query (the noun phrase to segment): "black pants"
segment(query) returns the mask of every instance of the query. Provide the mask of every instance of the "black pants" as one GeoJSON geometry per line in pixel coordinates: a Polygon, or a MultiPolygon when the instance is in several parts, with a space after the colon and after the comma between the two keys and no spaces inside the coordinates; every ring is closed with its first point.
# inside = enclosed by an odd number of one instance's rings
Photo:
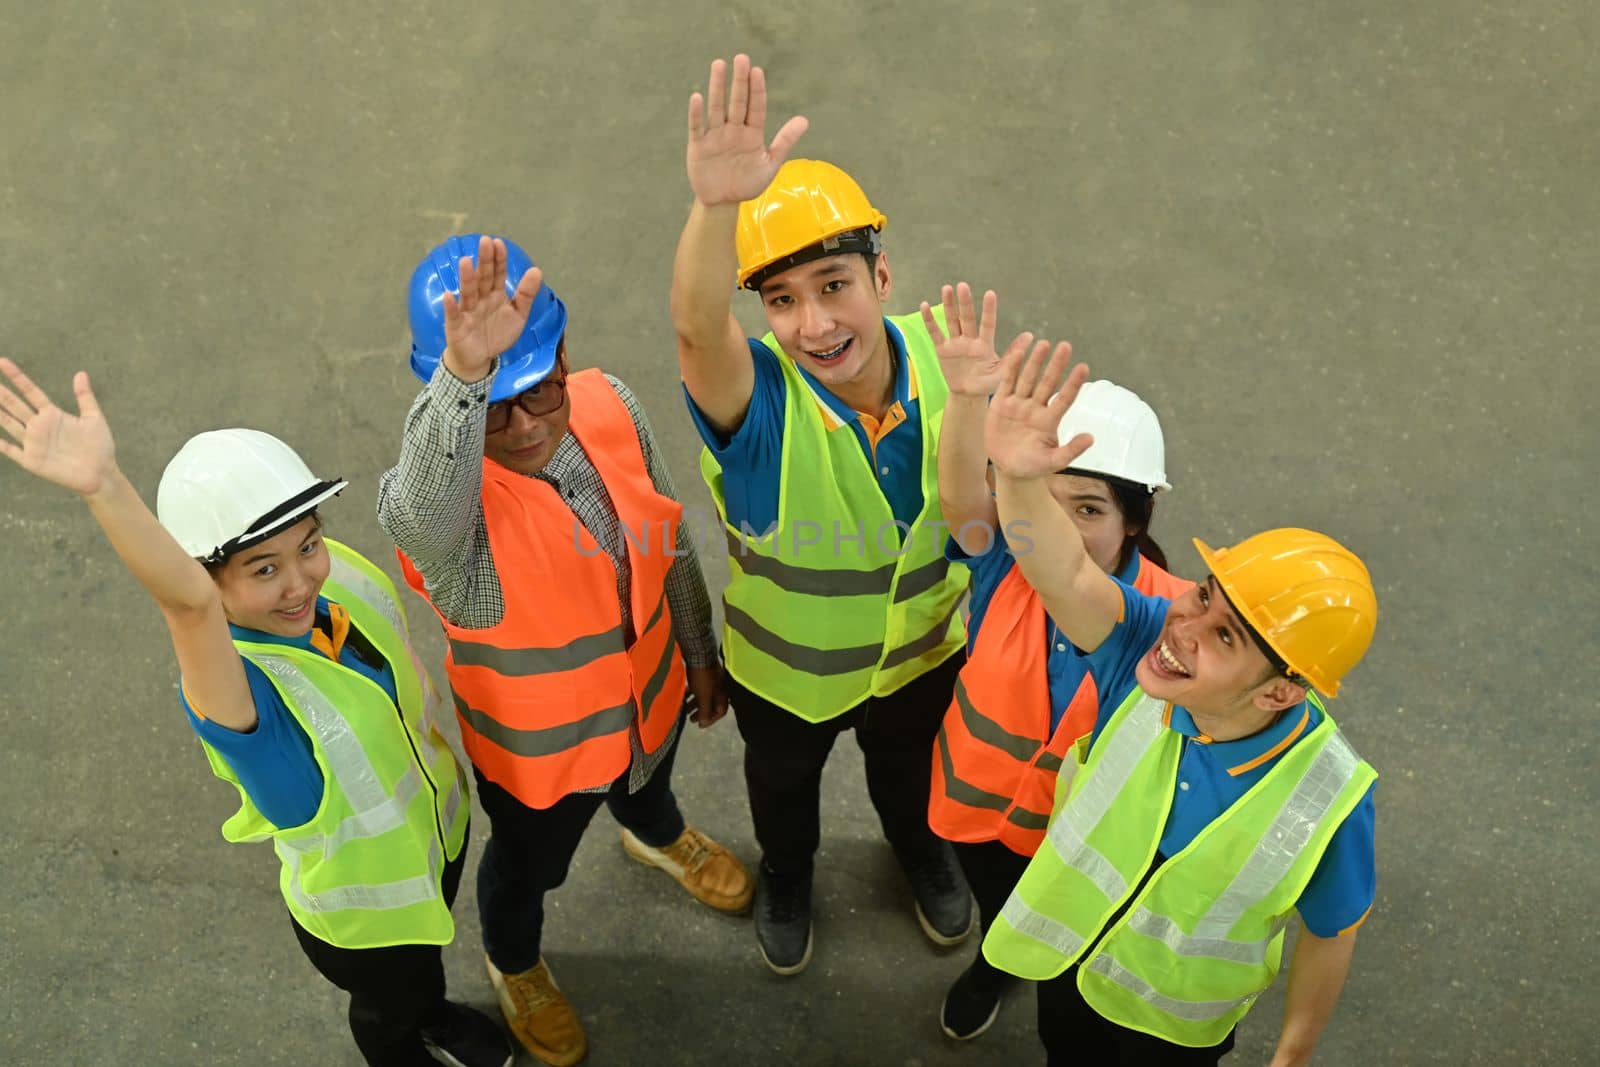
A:
{"type": "MultiPolygon", "coordinates": [[[[351,994],[348,1012],[350,1031],[366,1062],[374,1067],[436,1067],[437,1063],[423,1046],[421,1030],[439,1021],[444,1003],[446,984],[440,946],[416,944],[364,949],[337,948],[308,932],[290,916],[296,936],[308,960],[330,982],[351,994]]],[[[460,854],[446,865],[442,873],[442,889],[447,907],[453,904],[466,858],[467,846],[464,840],[460,854]]]]}
{"type": "Polygon", "coordinates": [[[671,788],[671,774],[682,729],[649,781],[636,793],[629,795],[627,770],[605,792],[568,794],[546,809],[532,809],[475,770],[479,801],[490,819],[491,830],[478,871],[477,894],[486,953],[501,973],[519,973],[535,966],[540,959],[545,893],[563,884],[584,831],[603,803],[617,821],[650,847],[661,848],[674,842],[686,827],[671,788]]]}
{"type": "Polygon", "coordinates": [[[1194,1048],[1173,1044],[1141,1032],[1123,1028],[1103,1018],[1084,1001],[1076,986],[1077,970],[1075,966],[1053,980],[1038,983],[1038,1031],[1047,1053],[1047,1067],[1148,1067],[1212,1067],[1233,1048],[1236,1039],[1232,1030],[1221,1043],[1205,1048],[1194,1048]]]}
{"type": "Polygon", "coordinates": [[[952,697],[955,678],[966,658],[960,653],[887,696],[871,698],[833,719],[814,724],[760,697],[728,677],[729,692],[737,724],[745,745],[744,769],[755,834],[769,869],[790,877],[809,876],[820,841],[820,783],[823,769],[837,735],[851,728],[863,754],[868,791],[888,840],[900,856],[923,854],[940,846],[940,840],[929,828],[927,818],[933,741],[952,697]]]}
{"type": "MultiPolygon", "coordinates": [[[[1029,864],[1029,858],[1018,854],[998,841],[977,843],[952,842],[955,853],[978,905],[981,935],[985,935],[1029,864]]],[[[970,971],[979,988],[997,996],[1018,981],[1015,977],[994,967],[984,957],[981,950],[982,940],[980,935],[978,950],[970,971]]]]}

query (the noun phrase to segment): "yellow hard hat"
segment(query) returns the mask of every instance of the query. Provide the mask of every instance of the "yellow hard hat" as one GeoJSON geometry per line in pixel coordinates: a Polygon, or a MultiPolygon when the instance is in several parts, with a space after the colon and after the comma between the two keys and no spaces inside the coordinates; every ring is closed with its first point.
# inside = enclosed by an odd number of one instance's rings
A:
{"type": "Polygon", "coordinates": [[[1329,697],[1336,696],[1343,676],[1360,661],[1370,645],[1378,616],[1377,600],[1367,568],[1352,552],[1322,533],[1286,527],[1259,533],[1229,548],[1214,550],[1196,538],[1194,544],[1235,610],[1289,670],[1329,697]]]}
{"type": "Polygon", "coordinates": [[[765,276],[823,256],[849,252],[879,252],[877,233],[886,225],[886,217],[874,208],[858,184],[840,168],[821,160],[791,159],[783,164],[763,194],[741,204],[736,240],[739,265],[738,285],[756,290],[765,276]]]}

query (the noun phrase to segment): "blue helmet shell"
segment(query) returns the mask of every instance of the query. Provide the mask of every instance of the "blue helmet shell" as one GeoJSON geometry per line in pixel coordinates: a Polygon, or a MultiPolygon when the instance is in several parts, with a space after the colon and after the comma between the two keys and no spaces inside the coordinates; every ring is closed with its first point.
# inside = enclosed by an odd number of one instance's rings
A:
{"type": "MultiPolygon", "coordinates": [[[[431,381],[446,346],[443,296],[447,291],[459,297],[460,288],[457,265],[462,257],[470,258],[476,265],[479,233],[452,236],[424,256],[411,277],[408,294],[408,314],[413,343],[409,366],[424,383],[431,381]]],[[[542,285],[535,297],[524,332],[502,355],[489,393],[489,402],[506,399],[530,388],[549,376],[555,365],[557,349],[565,329],[567,317],[565,305],[547,285],[542,285]]],[[[507,238],[507,296],[512,295],[525,273],[535,265],[522,248],[507,238]]]]}

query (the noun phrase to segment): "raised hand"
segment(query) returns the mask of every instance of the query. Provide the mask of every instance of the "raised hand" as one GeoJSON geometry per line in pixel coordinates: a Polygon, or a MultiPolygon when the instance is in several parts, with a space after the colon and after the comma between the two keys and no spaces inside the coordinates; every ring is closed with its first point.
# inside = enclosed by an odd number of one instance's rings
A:
{"type": "Polygon", "coordinates": [[[73,383],[79,413],[75,416],[60,409],[13,361],[0,357],[0,370],[11,385],[0,384],[0,427],[13,441],[0,438],[0,453],[31,473],[87,497],[103,488],[117,471],[113,438],[84,371],[76,373],[73,383]]]}
{"type": "Polygon", "coordinates": [[[470,257],[462,257],[458,264],[460,297],[447,292],[443,297],[447,348],[443,358],[453,374],[465,381],[478,381],[487,375],[491,362],[520,338],[542,280],[542,272],[536,266],[523,275],[510,299],[506,296],[507,252],[503,239],[481,236],[476,266],[470,257]]]}
{"type": "Polygon", "coordinates": [[[955,287],[943,286],[941,295],[948,337],[939,326],[928,303],[922,302],[921,312],[924,323],[934,342],[942,371],[952,394],[985,398],[991,396],[1001,379],[1000,360],[993,343],[997,324],[997,296],[992,290],[985,292],[981,317],[975,315],[971,288],[963,281],[955,287]]]}
{"type": "Polygon", "coordinates": [[[694,93],[689,100],[687,166],[691,187],[698,201],[707,206],[738,203],[758,196],[766,188],[809,123],[800,115],[787,120],[768,146],[765,137],[767,94],[763,69],[751,66],[748,55],[740,54],[734,58],[731,91],[725,92],[728,64],[719,58],[711,64],[707,94],[694,93]]]}
{"type": "Polygon", "coordinates": [[[1064,444],[1058,441],[1059,421],[1075,399],[1089,372],[1086,364],[1071,364],[1071,345],[1063,341],[1051,352],[1049,341],[1041,339],[1029,349],[1030,334],[1022,334],[1012,342],[1000,363],[1001,379],[989,404],[985,427],[985,445],[989,458],[1000,473],[1018,479],[1038,478],[1064,470],[1094,442],[1092,436],[1082,432],[1064,444]]]}

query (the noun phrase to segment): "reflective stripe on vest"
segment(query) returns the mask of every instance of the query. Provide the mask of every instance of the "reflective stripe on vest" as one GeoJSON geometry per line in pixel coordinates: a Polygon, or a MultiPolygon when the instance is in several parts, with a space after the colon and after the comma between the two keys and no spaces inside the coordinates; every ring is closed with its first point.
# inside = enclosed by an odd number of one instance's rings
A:
{"type": "Polygon", "coordinates": [[[1219,1042],[1275,977],[1280,962],[1284,927],[1334,833],[1376,777],[1327,718],[1281,755],[1262,781],[1151,873],[1131,903],[1132,881],[1149,870],[1170,808],[1184,738],[1164,725],[1164,703],[1134,690],[1107,725],[1068,797],[1049,825],[1048,848],[1040,848],[984,943],[985,956],[997,966],[1033,978],[1049,978],[1078,962],[1078,987],[1095,1012],[1119,1025],[1149,1032],[1178,1044],[1200,1047],[1219,1042]],[[1081,958],[1089,942],[1097,940],[1092,957],[1081,958]]]}
{"type": "MultiPolygon", "coordinates": [[[[504,615],[493,627],[461,628],[440,613],[448,643],[447,674],[466,752],[482,773],[531,808],[546,809],[566,795],[611,783],[632,761],[635,729],[644,752],[657,752],[674,730],[686,688],[686,670],[674,638],[664,579],[674,562],[681,504],[655,490],[638,432],[623,400],[603,374],[591,368],[568,376],[571,411],[568,429],[592,464],[612,505],[630,576],[628,611],[637,636],[629,644],[618,594],[617,567],[552,485],[483,460],[483,516],[491,553],[480,565],[495,567],[504,597],[504,615]]],[[[426,599],[424,576],[401,554],[406,580],[426,599]]]]}
{"type": "Polygon", "coordinates": [[[937,486],[937,441],[948,393],[931,339],[918,314],[891,317],[884,328],[900,338],[918,390],[922,510],[910,524],[897,520],[851,425],[831,425],[821,414],[822,399],[770,333],[762,342],[775,356],[784,384],[784,416],[776,522],[764,532],[729,524],[722,470],[709,450],[702,450],[701,469],[724,523],[731,578],[724,595],[724,654],[729,674],[757,695],[813,723],[834,718],[872,696],[893,692],[946,660],[964,644],[958,605],[966,588],[966,567],[946,561],[937,486]]]}
{"type": "MultiPolygon", "coordinates": [[[[1008,560],[994,588],[936,740],[929,804],[929,826],[948,840],[972,843],[997,841],[1021,856],[1032,856],[1041,845],[1056,796],[1064,795],[1077,764],[1065,765],[1063,757],[1092,728],[1099,702],[1095,680],[1078,654],[1073,653],[1078,685],[1061,706],[1050,677],[1055,655],[1047,639],[1050,622],[1043,605],[1015,560],[1008,560]]],[[[1150,595],[1169,595],[1192,586],[1138,555],[1131,585],[1150,595]]]]}
{"type": "Polygon", "coordinates": [[[439,881],[444,858],[459,852],[465,840],[467,816],[462,774],[446,743],[429,725],[424,701],[432,689],[407,642],[402,611],[388,579],[369,562],[336,541],[325,539],[331,562],[324,593],[348,612],[352,624],[391,669],[395,687],[394,700],[373,680],[314,651],[293,645],[235,641],[238,651],[263,672],[311,742],[323,780],[323,796],[314,819],[301,827],[277,828],[260,814],[220,754],[203,745],[215,771],[240,789],[241,807],[223,828],[234,842],[271,839],[282,864],[281,890],[295,920],[320,939],[343,948],[366,948],[405,943],[444,944],[455,932],[439,881]]]}

